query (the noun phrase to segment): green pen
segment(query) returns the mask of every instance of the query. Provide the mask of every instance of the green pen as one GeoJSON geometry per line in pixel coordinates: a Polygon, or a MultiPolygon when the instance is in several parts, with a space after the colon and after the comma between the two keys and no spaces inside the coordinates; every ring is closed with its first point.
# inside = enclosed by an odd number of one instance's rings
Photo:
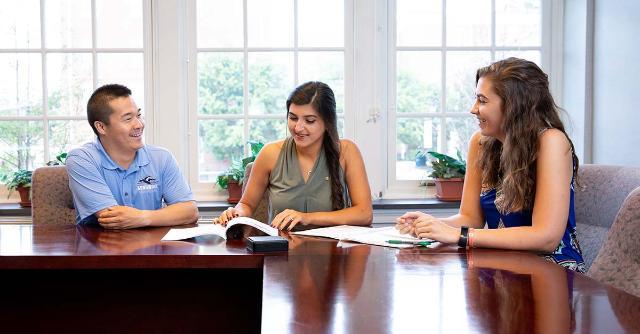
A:
{"type": "Polygon", "coordinates": [[[428,240],[415,241],[409,240],[387,240],[387,243],[392,244],[411,244],[417,246],[422,246],[426,247],[435,242],[436,241],[428,240]]]}

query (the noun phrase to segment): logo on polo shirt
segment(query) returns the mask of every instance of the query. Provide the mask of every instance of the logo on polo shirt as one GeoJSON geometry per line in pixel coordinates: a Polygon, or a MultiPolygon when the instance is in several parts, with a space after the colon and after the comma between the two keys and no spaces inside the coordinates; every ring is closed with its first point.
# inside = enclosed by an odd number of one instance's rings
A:
{"type": "Polygon", "coordinates": [[[154,178],[150,176],[147,176],[137,181],[137,190],[140,191],[150,190],[157,189],[158,187],[157,183],[157,179],[154,178]]]}

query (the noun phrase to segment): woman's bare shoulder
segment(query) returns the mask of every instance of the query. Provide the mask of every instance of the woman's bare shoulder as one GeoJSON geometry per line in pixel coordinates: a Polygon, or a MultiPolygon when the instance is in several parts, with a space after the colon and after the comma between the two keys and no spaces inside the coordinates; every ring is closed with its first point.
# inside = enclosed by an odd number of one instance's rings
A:
{"type": "Polygon", "coordinates": [[[265,163],[266,166],[270,166],[274,165],[284,145],[285,139],[279,140],[267,143],[262,149],[259,154],[256,160],[257,163],[265,163]]]}
{"type": "Polygon", "coordinates": [[[480,131],[479,130],[475,132],[474,133],[470,139],[470,143],[476,145],[480,143],[483,136],[482,135],[480,131]]]}
{"type": "Polygon", "coordinates": [[[356,143],[349,139],[340,139],[340,145],[341,151],[354,150],[358,150],[358,147],[356,143]]]}
{"type": "Polygon", "coordinates": [[[278,140],[270,142],[266,144],[265,145],[262,150],[266,153],[271,154],[275,153],[278,154],[282,149],[284,145],[285,139],[280,139],[282,140],[278,140]]]}
{"type": "Polygon", "coordinates": [[[569,140],[565,134],[565,133],[560,130],[554,128],[550,128],[545,130],[540,134],[538,139],[541,150],[552,147],[559,148],[566,150],[570,150],[570,145],[569,140]]]}

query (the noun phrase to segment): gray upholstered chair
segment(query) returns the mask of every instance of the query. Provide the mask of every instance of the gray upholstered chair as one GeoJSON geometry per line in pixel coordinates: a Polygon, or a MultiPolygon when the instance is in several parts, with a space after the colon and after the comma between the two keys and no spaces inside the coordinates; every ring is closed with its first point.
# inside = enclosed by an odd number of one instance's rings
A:
{"type": "MultiPolygon", "coordinates": [[[[268,193],[266,190],[263,197],[254,211],[252,217],[257,220],[264,223],[268,223],[268,193]]],[[[251,173],[253,162],[246,165],[244,181],[242,187],[243,193],[247,185],[251,173]]]]}
{"type": "Polygon", "coordinates": [[[634,295],[640,297],[640,187],[637,187],[627,196],[617,214],[604,243],[588,272],[589,276],[601,282],[607,283],[634,295]]]}
{"type": "Polygon", "coordinates": [[[34,224],[75,224],[76,213],[71,192],[69,188],[68,176],[66,166],[51,166],[47,167],[36,168],[32,176],[32,219],[34,224]]]}
{"type": "Polygon", "coordinates": [[[597,255],[604,241],[607,237],[609,230],[625,199],[636,187],[640,186],[640,167],[630,167],[586,164],[579,167],[579,180],[584,189],[575,188],[575,210],[578,238],[586,265],[588,269],[597,255]]]}

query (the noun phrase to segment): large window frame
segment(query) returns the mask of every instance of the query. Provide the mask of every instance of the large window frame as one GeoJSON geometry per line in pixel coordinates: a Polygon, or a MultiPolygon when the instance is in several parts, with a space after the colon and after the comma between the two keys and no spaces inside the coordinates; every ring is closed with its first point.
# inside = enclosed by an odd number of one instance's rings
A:
{"type": "MultiPolygon", "coordinates": [[[[152,0],[141,0],[143,21],[142,26],[142,47],[134,48],[117,48],[97,47],[97,25],[96,0],[89,0],[91,11],[91,47],[79,48],[75,47],[65,48],[51,48],[46,46],[46,25],[47,15],[45,9],[45,0],[40,0],[39,20],[40,24],[40,48],[30,48],[0,49],[0,54],[35,54],[40,55],[41,62],[42,114],[29,116],[0,116],[0,121],[35,121],[42,122],[43,140],[43,161],[36,161],[34,168],[42,166],[48,161],[55,159],[58,152],[51,151],[49,134],[50,122],[59,121],[87,121],[86,112],[79,115],[53,115],[49,114],[48,98],[49,94],[49,88],[47,84],[47,56],[53,54],[90,54],[92,62],[92,86],[94,91],[98,86],[98,54],[122,54],[131,53],[142,54],[144,74],[143,82],[144,86],[144,95],[139,92],[133,92],[134,97],[144,105],[143,113],[147,122],[154,123],[154,101],[153,97],[152,52],[153,39],[152,24],[152,0]]],[[[11,198],[7,199],[8,190],[4,187],[0,187],[0,202],[14,202],[18,199],[17,194],[13,194],[11,198]]],[[[83,142],[90,142],[94,138],[83,138],[83,142]]],[[[149,134],[145,131],[145,138],[149,141],[149,134]]],[[[84,123],[84,124],[88,128],[90,124],[84,123]]],[[[86,104],[86,101],[80,103],[86,104]]]]}
{"type": "MultiPolygon", "coordinates": [[[[407,118],[428,118],[440,120],[441,124],[438,128],[438,152],[446,152],[448,147],[446,132],[447,118],[457,118],[472,117],[468,112],[446,112],[446,85],[447,53],[453,51],[479,51],[490,52],[492,62],[496,60],[496,52],[505,51],[514,51],[514,46],[496,46],[496,27],[495,0],[491,0],[491,42],[489,46],[446,46],[447,35],[447,12],[446,0],[442,0],[441,17],[442,33],[440,46],[422,47],[397,46],[396,37],[396,10],[397,0],[388,0],[388,9],[387,60],[388,96],[387,115],[388,119],[387,144],[386,189],[384,197],[391,198],[423,197],[431,195],[422,188],[418,186],[426,180],[396,180],[396,126],[398,119],[407,118]],[[396,113],[397,89],[396,85],[397,53],[404,51],[431,51],[440,52],[441,58],[441,85],[440,112],[420,112],[404,113],[400,115],[396,113]]],[[[562,18],[557,16],[552,17],[552,13],[562,12],[560,7],[549,0],[541,0],[541,46],[520,46],[518,51],[539,51],[541,56],[540,60],[542,69],[552,78],[551,89],[558,103],[561,93],[559,83],[561,79],[556,59],[561,55],[561,43],[557,43],[561,36],[552,39],[552,26],[559,27],[562,18]]]]}
{"type": "MultiPolygon", "coordinates": [[[[395,0],[345,0],[344,23],[344,80],[344,137],[354,140],[358,145],[364,158],[374,198],[425,198],[431,195],[415,181],[398,181],[394,179],[395,171],[390,164],[395,152],[395,72],[395,0]]],[[[224,200],[227,194],[211,183],[199,183],[197,169],[197,53],[195,32],[196,0],[143,0],[144,47],[134,52],[144,52],[145,112],[146,125],[145,138],[147,143],[165,147],[173,153],[199,201],[224,200]]],[[[562,40],[563,6],[561,2],[542,0],[542,67],[549,76],[552,92],[558,104],[562,106],[562,40]]],[[[46,115],[46,105],[44,114],[39,116],[12,117],[0,116],[0,120],[43,120],[43,131],[48,131],[47,121],[72,119],[77,120],[84,117],[46,115]]],[[[97,81],[95,56],[98,52],[122,52],[121,49],[98,49],[94,46],[87,49],[68,49],[63,52],[85,51],[93,54],[94,87],[97,81]]],[[[43,43],[39,49],[0,50],[0,52],[21,52],[42,54],[61,51],[46,49],[43,43]]],[[[5,187],[0,187],[0,202],[16,202],[17,194],[7,201],[5,187]]],[[[280,118],[285,121],[284,115],[251,115],[252,118],[280,118]]],[[[47,152],[45,159],[52,159],[52,154],[47,152]]],[[[42,103],[46,104],[46,86],[42,103]]],[[[304,51],[304,48],[293,49],[289,51],[304,51]]],[[[246,110],[241,117],[246,120],[246,110]]],[[[242,52],[251,52],[245,47],[242,52]]]]}
{"type": "MultiPolygon", "coordinates": [[[[215,183],[199,182],[198,120],[243,120],[243,134],[245,138],[249,137],[250,120],[281,120],[283,129],[286,129],[286,115],[283,104],[282,113],[270,114],[249,114],[249,80],[248,76],[249,60],[249,54],[253,52],[292,52],[294,61],[293,74],[295,85],[300,85],[299,76],[298,57],[301,52],[342,52],[344,56],[344,113],[337,115],[344,120],[344,138],[353,138],[355,122],[352,94],[353,88],[353,32],[354,2],[350,0],[344,0],[344,47],[300,47],[298,40],[298,0],[292,0],[294,13],[294,43],[292,47],[248,47],[247,30],[247,0],[243,0],[243,47],[210,48],[197,46],[197,8],[196,0],[189,0],[187,4],[187,35],[188,63],[187,67],[188,87],[188,142],[189,146],[188,169],[188,179],[194,193],[199,200],[224,200],[227,196],[226,191],[219,189],[215,183]],[[243,114],[235,114],[199,115],[198,110],[198,73],[197,64],[198,54],[208,52],[233,53],[243,53],[243,114]]],[[[249,153],[249,147],[244,145],[245,154],[249,153]]]]}

